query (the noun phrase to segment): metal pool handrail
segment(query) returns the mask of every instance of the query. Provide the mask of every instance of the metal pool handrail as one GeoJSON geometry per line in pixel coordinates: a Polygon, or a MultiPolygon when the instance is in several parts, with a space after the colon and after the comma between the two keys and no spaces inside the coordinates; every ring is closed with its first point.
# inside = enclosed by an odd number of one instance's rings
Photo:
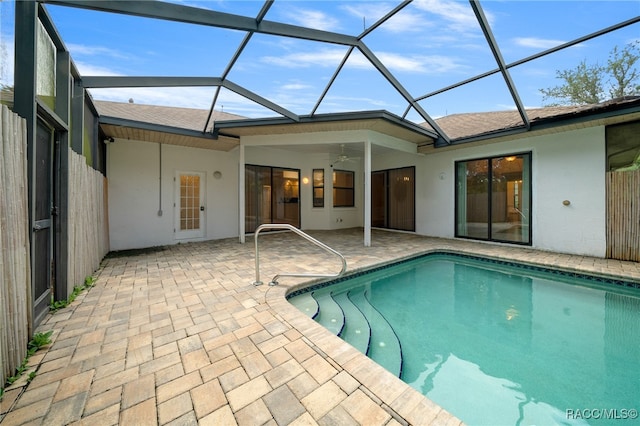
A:
{"type": "Polygon", "coordinates": [[[346,271],[347,265],[346,260],[343,255],[330,247],[305,233],[299,229],[289,224],[262,224],[256,229],[254,237],[255,243],[255,260],[256,280],[253,284],[256,286],[263,284],[260,278],[259,253],[258,238],[261,231],[265,229],[284,229],[292,231],[296,233],[312,243],[329,252],[336,255],[341,259],[342,267],[339,273],[335,274],[311,274],[307,273],[303,274],[295,273],[282,273],[275,275],[269,283],[272,286],[278,284],[277,280],[282,276],[297,277],[318,277],[335,278],[341,276],[346,271]]]}

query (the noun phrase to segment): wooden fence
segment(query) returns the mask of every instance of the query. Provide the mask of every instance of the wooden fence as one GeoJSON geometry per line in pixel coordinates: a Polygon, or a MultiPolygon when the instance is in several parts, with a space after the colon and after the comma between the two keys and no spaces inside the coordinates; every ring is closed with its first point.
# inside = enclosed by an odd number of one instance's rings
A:
{"type": "Polygon", "coordinates": [[[607,200],[607,258],[640,262],[640,169],[635,171],[607,172],[606,182],[607,200]]]}
{"type": "Polygon", "coordinates": [[[67,284],[69,294],[73,291],[74,286],[81,285],[86,277],[92,274],[99,266],[102,259],[109,251],[107,204],[107,180],[101,173],[87,166],[85,158],[69,149],[69,197],[68,226],[68,279],[67,284]]]}
{"type": "Polygon", "coordinates": [[[7,378],[11,376],[20,365],[26,354],[30,331],[32,304],[30,273],[30,252],[28,222],[27,156],[26,152],[27,144],[26,121],[2,105],[0,124],[0,298],[0,387],[4,386],[7,378]]]}
{"type": "MultiPolygon", "coordinates": [[[[28,218],[27,138],[25,121],[2,105],[0,124],[0,321],[0,386],[4,385],[8,377],[12,376],[26,355],[27,345],[31,334],[32,312],[30,257],[28,218]]],[[[85,158],[69,149],[69,174],[68,245],[67,284],[68,295],[76,285],[82,285],[86,277],[94,273],[109,250],[107,206],[107,180],[97,171],[87,166],[85,158]]]]}

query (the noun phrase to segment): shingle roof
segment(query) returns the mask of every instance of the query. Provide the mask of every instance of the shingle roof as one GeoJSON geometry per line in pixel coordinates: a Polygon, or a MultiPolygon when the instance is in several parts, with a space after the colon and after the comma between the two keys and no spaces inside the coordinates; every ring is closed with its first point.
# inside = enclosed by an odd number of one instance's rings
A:
{"type": "MultiPolygon", "coordinates": [[[[502,111],[456,114],[450,115],[436,119],[436,122],[452,140],[480,135],[488,133],[520,127],[524,124],[517,110],[502,111]]],[[[532,125],[543,121],[556,120],[563,120],[586,114],[594,114],[612,107],[638,104],[640,100],[638,97],[627,97],[596,104],[575,106],[555,106],[551,107],[527,109],[527,115],[532,125]]],[[[422,123],[424,127],[429,127],[427,123],[422,123]]]]}
{"type": "MultiPolygon", "coordinates": [[[[93,101],[100,115],[132,121],[134,125],[128,126],[131,130],[121,130],[111,136],[118,137],[141,138],[140,140],[157,141],[160,137],[164,143],[195,146],[212,149],[229,150],[238,145],[237,138],[241,133],[231,131],[232,137],[222,136],[214,143],[210,140],[195,140],[201,137],[193,134],[179,140],[175,135],[172,139],[162,135],[162,129],[153,132],[131,131],[137,127],[134,122],[147,123],[198,132],[202,132],[209,110],[101,101],[93,101]]],[[[499,131],[520,128],[524,125],[517,110],[454,114],[434,120],[453,141],[488,134],[495,138],[505,134],[499,131]]],[[[629,108],[636,112],[628,119],[637,119],[640,97],[628,97],[610,101],[595,105],[571,106],[562,106],[528,109],[527,115],[532,126],[553,122],[560,125],[575,118],[586,117],[608,111],[629,108]]],[[[227,121],[236,123],[239,128],[243,127],[242,122],[247,118],[215,110],[207,130],[210,133],[213,129],[213,123],[227,121]]],[[[338,117],[335,122],[326,122],[320,131],[326,131],[327,126],[335,130],[340,126],[338,117]]],[[[253,123],[248,127],[260,130],[259,120],[247,120],[253,123]]],[[[115,132],[115,126],[103,125],[103,128],[115,132]]],[[[429,128],[428,124],[422,122],[421,126],[429,128]]],[[[259,130],[253,132],[261,135],[259,130]]]]}
{"type": "MultiPolygon", "coordinates": [[[[93,100],[99,115],[121,118],[136,121],[197,131],[202,131],[208,115],[209,111],[200,109],[171,107],[130,103],[124,103],[93,100]]],[[[235,120],[245,118],[241,116],[220,111],[214,111],[208,127],[207,131],[211,131],[213,121],[235,120]]]]}

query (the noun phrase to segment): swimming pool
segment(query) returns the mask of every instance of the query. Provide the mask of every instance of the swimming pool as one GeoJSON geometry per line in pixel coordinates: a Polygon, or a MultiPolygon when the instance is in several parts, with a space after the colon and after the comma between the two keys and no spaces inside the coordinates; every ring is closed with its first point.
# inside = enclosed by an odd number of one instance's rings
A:
{"type": "Polygon", "coordinates": [[[598,425],[636,416],[639,408],[640,378],[640,284],[580,276],[501,262],[448,254],[432,254],[344,280],[297,291],[288,296],[290,302],[379,363],[426,396],[468,424],[589,424],[598,416],[598,425]]]}

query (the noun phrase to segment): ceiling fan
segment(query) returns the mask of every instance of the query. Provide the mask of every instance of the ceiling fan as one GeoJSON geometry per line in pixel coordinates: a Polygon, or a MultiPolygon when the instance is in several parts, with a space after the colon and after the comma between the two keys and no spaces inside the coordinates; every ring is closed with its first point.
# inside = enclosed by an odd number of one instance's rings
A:
{"type": "Polygon", "coordinates": [[[344,144],[341,144],[341,151],[334,161],[334,163],[351,162],[359,159],[359,157],[351,157],[344,153],[344,144]]]}

